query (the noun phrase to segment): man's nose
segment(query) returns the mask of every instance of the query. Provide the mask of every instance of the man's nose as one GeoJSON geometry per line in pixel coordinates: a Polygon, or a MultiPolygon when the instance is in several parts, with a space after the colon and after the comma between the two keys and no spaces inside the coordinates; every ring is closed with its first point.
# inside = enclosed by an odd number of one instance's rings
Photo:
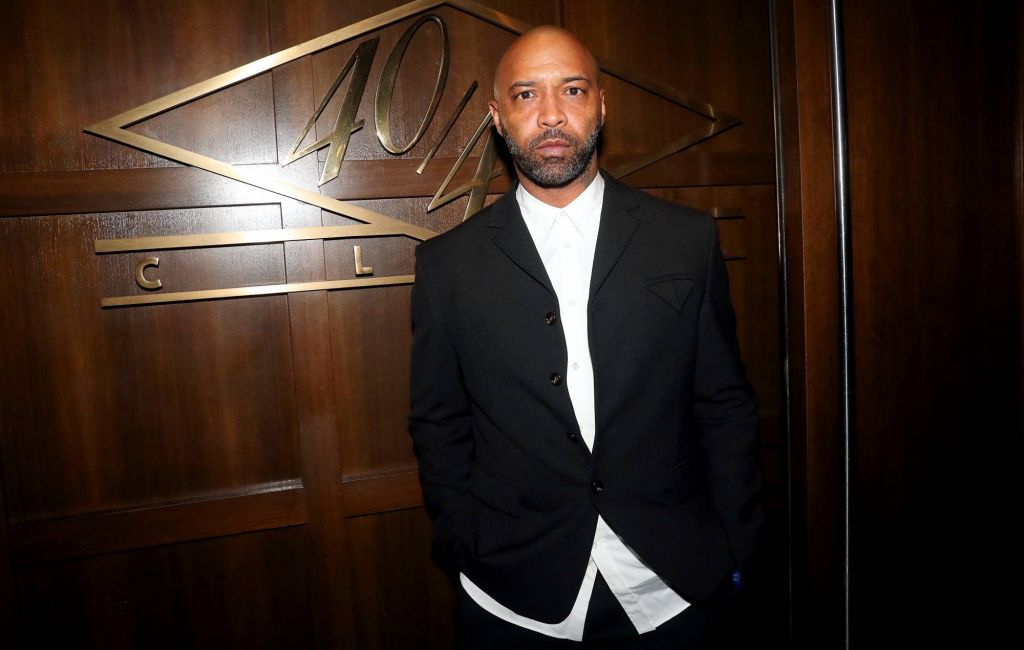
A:
{"type": "Polygon", "coordinates": [[[562,125],[565,121],[565,114],[557,97],[547,96],[543,101],[538,118],[539,123],[544,129],[555,128],[562,125]]]}

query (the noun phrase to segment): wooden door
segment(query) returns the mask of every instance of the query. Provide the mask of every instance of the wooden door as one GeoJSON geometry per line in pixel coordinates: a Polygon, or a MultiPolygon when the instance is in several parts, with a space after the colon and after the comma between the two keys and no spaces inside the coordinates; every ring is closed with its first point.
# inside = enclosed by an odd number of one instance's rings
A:
{"type": "Polygon", "coordinates": [[[1022,222],[1021,57],[1021,4],[938,3],[928,7],[907,3],[862,2],[843,8],[850,134],[851,225],[853,254],[856,434],[853,439],[851,636],[865,646],[878,647],[949,643],[979,646],[996,645],[1013,632],[1022,597],[1002,590],[1024,578],[1020,564],[1012,560],[1024,542],[1016,521],[1024,494],[1019,478],[1024,456],[1022,411],[1022,222]]]}
{"type": "Polygon", "coordinates": [[[785,222],[788,281],[794,513],[794,647],[988,647],[1013,634],[1021,569],[1014,559],[1023,541],[1015,521],[1022,493],[1018,477],[1024,458],[1022,427],[1022,267],[1024,220],[1020,3],[823,2],[796,0],[776,2],[780,60],[780,138],[785,165],[785,222]],[[849,245],[843,256],[841,232],[849,245]]]}
{"type": "MultiPolygon", "coordinates": [[[[768,6],[763,3],[492,0],[482,4],[257,0],[15,2],[0,6],[0,23],[10,26],[0,54],[0,430],[4,646],[51,642],[72,647],[450,648],[452,589],[429,558],[429,535],[408,434],[409,277],[418,232],[447,230],[464,219],[471,196],[461,196],[437,209],[427,209],[482,121],[496,58],[524,25],[559,23],[576,32],[606,64],[609,104],[601,162],[622,171],[671,142],[683,144],[624,177],[634,187],[716,213],[728,262],[745,358],[762,406],[762,448],[769,527],[755,591],[758,635],[785,638],[787,521],[780,377],[777,222],[768,6]],[[395,77],[387,132],[407,153],[387,153],[377,133],[377,88],[403,34],[412,34],[395,77]],[[350,108],[363,127],[352,131],[342,158],[337,117],[350,108]],[[353,238],[324,228],[362,226],[368,214],[382,217],[353,238]],[[326,147],[286,162],[307,144],[333,137],[326,147]],[[442,22],[451,46],[446,80],[436,81],[445,61],[442,22]],[[257,74],[218,75],[263,60],[257,74]],[[435,113],[426,120],[434,86],[444,86],[435,113]],[[171,93],[205,83],[182,104],[171,93]],[[460,113],[459,102],[474,80],[480,85],[460,113]],[[337,178],[324,178],[324,168],[341,161],[337,178]],[[736,123],[707,116],[707,103],[736,123]],[[415,171],[436,143],[436,153],[420,174],[415,171]],[[310,40],[334,33],[328,46],[310,40]]],[[[487,144],[487,127],[445,191],[474,179],[487,144]]],[[[486,201],[508,188],[508,162],[498,158],[486,201]]]]}

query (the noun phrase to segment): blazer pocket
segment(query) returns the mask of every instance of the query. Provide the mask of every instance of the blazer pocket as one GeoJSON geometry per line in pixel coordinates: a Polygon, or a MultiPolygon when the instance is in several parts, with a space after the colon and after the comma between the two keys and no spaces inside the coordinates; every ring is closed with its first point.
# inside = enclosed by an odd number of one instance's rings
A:
{"type": "Polygon", "coordinates": [[[477,468],[470,478],[469,491],[482,502],[513,517],[520,517],[520,496],[518,490],[512,485],[507,482],[477,468]]]}
{"type": "Polygon", "coordinates": [[[644,281],[644,286],[677,312],[681,312],[696,283],[692,277],[681,275],[670,275],[651,278],[644,281]]]}

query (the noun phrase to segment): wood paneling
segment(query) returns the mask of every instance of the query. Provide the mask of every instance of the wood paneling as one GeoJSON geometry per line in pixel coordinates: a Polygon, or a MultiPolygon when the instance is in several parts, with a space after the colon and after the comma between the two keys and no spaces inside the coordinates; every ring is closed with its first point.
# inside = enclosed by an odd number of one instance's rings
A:
{"type": "Polygon", "coordinates": [[[19,573],[19,637],[9,647],[61,647],[119,649],[140,648],[259,648],[274,649],[311,646],[310,608],[306,593],[309,576],[305,535],[301,528],[283,529],[107,555],[42,566],[19,573]]]}
{"type": "MultiPolygon", "coordinates": [[[[5,219],[0,222],[5,254],[0,259],[0,286],[8,316],[0,321],[0,378],[5,396],[3,458],[9,521],[83,513],[195,496],[206,492],[294,478],[299,475],[286,305],[284,297],[190,305],[171,305],[143,310],[102,310],[99,297],[129,290],[132,262],[94,254],[92,239],[131,232],[142,222],[146,231],[237,228],[239,214],[222,209],[198,214],[184,210],[166,213],[5,219]]],[[[281,273],[281,252],[249,247],[200,259],[187,250],[176,268],[169,253],[160,274],[168,273],[168,284],[255,283],[281,273]]],[[[266,223],[280,223],[275,208],[266,223]]],[[[250,210],[250,219],[258,219],[259,210],[250,210]]]]}
{"type": "MultiPolygon", "coordinates": [[[[400,5],[400,0],[85,1],[68,6],[19,0],[0,5],[0,19],[13,36],[0,44],[0,184],[0,442],[4,515],[0,544],[4,615],[17,626],[0,644],[50,641],[71,647],[210,647],[445,648],[451,646],[453,587],[430,562],[429,532],[407,429],[410,330],[407,286],[114,309],[99,308],[100,297],[144,293],[133,281],[134,263],[152,252],[166,291],[353,278],[355,244],[376,275],[411,274],[415,241],[397,236],[96,255],[95,239],[347,224],[351,219],[85,134],[85,126],[227,70],[400,5]]],[[[485,4],[531,24],[564,22],[606,58],[739,116],[743,123],[719,137],[632,174],[626,181],[667,198],[707,209],[722,208],[720,227],[733,281],[742,344],[763,408],[761,437],[773,534],[757,602],[784,603],[785,508],[778,377],[778,301],[768,15],[765,3],[602,3],[548,0],[489,0],[485,4]]],[[[441,232],[463,221],[465,197],[427,214],[427,205],[486,111],[493,67],[513,34],[450,7],[439,8],[451,37],[452,65],[436,116],[421,141],[401,157],[384,152],[374,133],[373,100],[380,68],[411,18],[303,58],[132,126],[130,130],[315,189],[327,150],[279,166],[356,45],[381,38],[358,115],[366,124],[352,135],[340,178],[318,188],[321,193],[441,232]],[[414,171],[472,80],[481,85],[422,176],[414,171]]],[[[609,118],[601,160],[610,167],[707,121],[635,86],[608,78],[609,118]]],[[[403,141],[419,123],[438,61],[438,33],[428,26],[414,38],[399,74],[392,115],[394,136],[403,141]]],[[[306,139],[309,143],[332,129],[347,80],[306,139]]],[[[777,607],[763,609],[752,631],[778,639],[777,607]]],[[[491,184],[488,203],[509,187],[510,162],[501,160],[506,172],[491,184]]],[[[453,180],[452,188],[471,176],[478,160],[471,156],[453,180]]]]}
{"type": "MultiPolygon", "coordinates": [[[[282,201],[280,195],[192,168],[159,168],[154,169],[104,170],[81,172],[49,172],[34,174],[0,174],[0,192],[6,198],[0,208],[0,217],[70,214],[125,210],[149,210],[227,205],[268,204],[282,201]]],[[[771,154],[763,152],[715,153],[692,150],[631,174],[628,180],[633,186],[646,188],[688,186],[774,184],[774,164],[771,154]]],[[[329,185],[330,196],[341,200],[418,198],[432,196],[455,162],[455,158],[435,157],[422,175],[414,173],[420,159],[345,161],[343,176],[329,185]]],[[[453,179],[452,188],[469,180],[479,159],[470,155],[453,179]]],[[[612,167],[630,158],[627,154],[608,153],[602,157],[606,165],[612,167]]],[[[499,193],[508,188],[508,176],[502,175],[491,182],[490,191],[499,193]]],[[[427,200],[413,211],[418,215],[424,212],[427,200]]],[[[284,156],[292,144],[281,142],[284,156]]],[[[463,210],[452,209],[451,213],[461,219],[463,210]]],[[[428,219],[424,225],[433,229],[438,225],[428,219]]],[[[279,69],[274,72],[276,78],[287,75],[279,69]]]]}
{"type": "MultiPolygon", "coordinates": [[[[332,343],[335,395],[345,475],[363,475],[416,467],[407,428],[408,383],[401,380],[408,376],[411,346],[411,330],[408,317],[409,287],[391,287],[373,292],[335,292],[331,294],[332,343]],[[353,337],[365,344],[358,347],[344,344],[353,337]]],[[[412,260],[407,254],[406,263],[412,260]]]]}
{"type": "Polygon", "coordinates": [[[0,174],[0,191],[4,198],[0,211],[0,216],[34,216],[133,210],[151,210],[221,205],[268,204],[281,201],[275,194],[196,169],[174,168],[49,172],[0,174]]]}
{"type": "MultiPolygon", "coordinates": [[[[203,0],[121,0],[117,2],[65,2],[49,0],[38,2],[4,2],[0,8],[0,23],[7,25],[8,37],[0,64],[0,118],[5,146],[0,154],[0,172],[26,172],[166,166],[168,162],[80,132],[86,126],[183,87],[269,54],[267,2],[240,0],[210,3],[203,0]]],[[[256,79],[229,91],[140,126],[140,130],[161,133],[175,131],[181,142],[204,143],[206,149],[239,162],[265,162],[274,138],[267,79],[256,79]]]]}
{"type": "Polygon", "coordinates": [[[843,641],[842,506],[842,463],[840,425],[840,386],[838,316],[838,265],[827,7],[821,2],[797,0],[776,2],[774,21],[777,37],[778,75],[778,114],[784,182],[782,188],[786,262],[787,330],[790,437],[790,495],[792,507],[792,643],[794,647],[838,647],[843,641]]]}
{"type": "Polygon", "coordinates": [[[345,509],[347,516],[359,516],[421,506],[423,502],[417,471],[413,469],[406,471],[401,471],[390,475],[347,479],[344,488],[345,509]]]}
{"type": "Polygon", "coordinates": [[[454,593],[445,577],[430,559],[429,523],[423,510],[417,509],[357,518],[350,522],[351,536],[352,581],[359,617],[356,622],[357,647],[404,649],[444,650],[452,647],[452,634],[454,593]]]}
{"type": "MultiPolygon", "coordinates": [[[[329,296],[324,292],[288,295],[289,315],[293,335],[291,342],[297,376],[296,389],[304,483],[307,498],[309,558],[310,570],[308,598],[311,606],[312,646],[319,648],[354,647],[354,613],[349,585],[349,567],[347,559],[340,550],[348,546],[342,490],[341,457],[336,433],[336,413],[333,405],[328,351],[330,346],[329,296]]],[[[311,65],[308,59],[290,64],[275,74],[275,110],[280,128],[306,123],[319,99],[311,94],[311,65]]],[[[326,279],[324,244],[318,241],[288,242],[285,249],[289,281],[314,281],[326,279]]],[[[275,49],[317,36],[311,24],[284,18],[289,12],[287,3],[275,3],[272,13],[280,19],[280,25],[271,35],[275,49]]],[[[306,227],[323,225],[320,209],[296,202],[281,204],[284,227],[306,227]]],[[[293,182],[314,187],[319,174],[315,157],[309,156],[295,162],[286,169],[293,182]]],[[[278,138],[278,159],[283,161],[293,136],[281,134],[278,138]]]]}
{"type": "Polygon", "coordinates": [[[1024,455],[1019,404],[1021,325],[1019,168],[1020,4],[976,5],[971,3],[860,2],[844,4],[850,146],[855,312],[857,434],[854,441],[853,636],[865,646],[959,642],[979,646],[997,643],[1011,628],[1020,597],[987,598],[1023,578],[1019,563],[1010,561],[1024,541],[1010,513],[1019,512],[1022,490],[1018,478],[1024,455]],[[956,614],[943,625],[936,624],[935,614],[954,606],[956,614]],[[913,597],[892,588],[894,577],[912,588],[913,597]]]}
{"type": "Polygon", "coordinates": [[[853,506],[848,523],[841,520],[844,473],[839,422],[840,398],[837,240],[828,16],[822,2],[777,2],[780,123],[786,176],[784,209],[788,279],[794,523],[794,574],[795,647],[838,646],[847,623],[854,647],[988,646],[1009,635],[1019,597],[992,597],[1021,579],[1019,564],[1010,560],[1024,541],[1006,514],[1017,509],[1022,490],[1015,478],[1024,459],[1021,413],[1022,214],[1021,51],[1021,4],[877,2],[841,3],[848,117],[853,276],[853,423],[849,492],[853,506]],[[843,526],[848,526],[852,546],[843,548],[843,526]],[[844,612],[843,591],[849,593],[851,608],[844,612]]]}
{"type": "MultiPolygon", "coordinates": [[[[139,260],[149,256],[159,256],[159,268],[147,270],[147,277],[161,279],[163,291],[179,291],[281,283],[285,282],[284,249],[280,243],[248,246],[142,251],[96,255],[91,251],[67,261],[76,268],[98,264],[97,274],[101,279],[101,296],[136,295],[147,293],[137,285],[134,269],[139,260]]],[[[96,220],[97,239],[117,239],[233,231],[280,229],[282,224],[280,206],[276,204],[183,210],[160,210],[127,213],[109,212],[96,220]]]]}
{"type": "Polygon", "coordinates": [[[66,518],[54,518],[15,525],[10,528],[12,551],[20,567],[135,549],[306,524],[304,491],[296,480],[261,486],[251,486],[242,493],[230,492],[211,494],[200,500],[66,518]]]}
{"type": "MultiPolygon", "coordinates": [[[[712,2],[664,0],[645,2],[642,11],[633,3],[610,0],[565,0],[565,27],[579,34],[596,55],[616,61],[628,69],[675,88],[693,98],[707,102],[741,119],[742,125],[696,148],[705,155],[741,152],[746,155],[766,153],[773,150],[771,71],[767,4],[758,2],[712,2]]],[[[677,111],[668,111],[664,101],[647,101],[638,105],[630,95],[609,95],[607,127],[602,135],[606,154],[634,150],[638,141],[660,144],[679,128],[677,111]]],[[[646,173],[659,173],[663,168],[681,164],[696,151],[681,153],[652,166],[646,173]]],[[[645,187],[643,182],[630,177],[628,181],[645,187]]],[[[774,183],[774,175],[759,182],[774,183]]],[[[722,183],[716,179],[707,184],[722,183]]]]}

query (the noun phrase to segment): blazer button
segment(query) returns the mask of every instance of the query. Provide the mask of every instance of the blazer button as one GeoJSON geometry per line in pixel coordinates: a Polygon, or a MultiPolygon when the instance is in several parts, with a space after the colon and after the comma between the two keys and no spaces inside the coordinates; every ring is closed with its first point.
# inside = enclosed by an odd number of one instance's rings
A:
{"type": "Polygon", "coordinates": [[[554,386],[559,386],[562,382],[562,376],[558,373],[552,373],[549,378],[550,383],[554,386]]]}
{"type": "Polygon", "coordinates": [[[546,325],[550,326],[554,325],[557,321],[557,315],[553,312],[547,312],[545,315],[545,321],[546,325]]]}
{"type": "Polygon", "coordinates": [[[567,432],[567,436],[569,440],[574,442],[578,439],[578,435],[576,431],[572,430],[568,430],[567,432]]]}
{"type": "Polygon", "coordinates": [[[592,492],[599,495],[604,493],[604,487],[603,483],[599,480],[593,481],[591,486],[592,492]]]}

